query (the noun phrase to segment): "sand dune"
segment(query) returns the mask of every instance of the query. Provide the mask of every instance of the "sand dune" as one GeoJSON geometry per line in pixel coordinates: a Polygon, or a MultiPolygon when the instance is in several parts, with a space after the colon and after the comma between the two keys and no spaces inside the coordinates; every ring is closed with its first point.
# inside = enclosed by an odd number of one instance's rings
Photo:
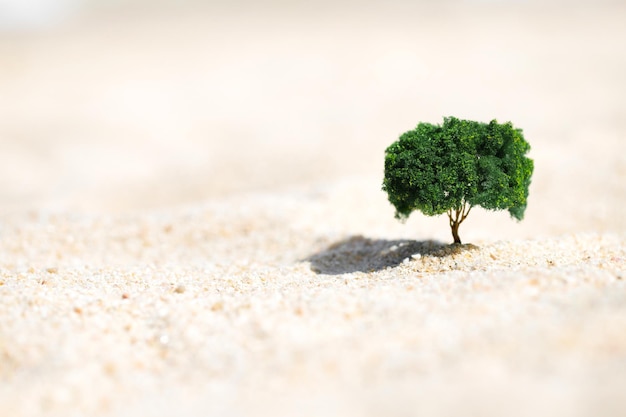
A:
{"type": "Polygon", "coordinates": [[[31,215],[4,224],[0,249],[3,316],[0,349],[2,356],[2,415],[64,415],[75,410],[92,415],[260,415],[411,415],[467,412],[491,415],[620,415],[624,402],[620,387],[624,385],[626,335],[626,241],[616,235],[585,233],[537,239],[486,240],[454,250],[440,241],[409,239],[407,230],[381,211],[380,226],[368,229],[366,215],[356,222],[350,209],[338,216],[355,222],[337,228],[330,213],[344,209],[335,202],[359,184],[345,183],[345,187],[307,197],[299,192],[250,196],[215,203],[130,215],[109,216],[31,215]],[[354,235],[355,228],[370,234],[354,235]],[[379,232],[388,227],[387,237],[379,232]]]}

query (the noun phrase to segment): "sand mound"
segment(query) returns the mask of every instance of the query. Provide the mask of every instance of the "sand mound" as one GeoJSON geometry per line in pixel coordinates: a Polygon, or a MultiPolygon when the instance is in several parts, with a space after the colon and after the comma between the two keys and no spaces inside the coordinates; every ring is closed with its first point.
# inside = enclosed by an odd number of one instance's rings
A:
{"type": "MultiPolygon", "coordinates": [[[[372,238],[351,234],[351,226],[320,233],[320,227],[346,189],[338,186],[305,200],[302,192],[248,196],[202,205],[116,216],[87,216],[35,213],[4,223],[0,248],[0,297],[4,316],[0,328],[1,415],[141,415],[403,415],[424,412],[439,414],[466,412],[491,415],[586,415],[588,411],[617,416],[626,404],[621,391],[626,376],[626,241],[613,235],[579,234],[533,240],[481,241],[474,245],[450,246],[440,241],[372,238]]],[[[389,216],[389,228],[406,231],[389,216]]],[[[358,190],[359,182],[344,187],[358,190]]]]}

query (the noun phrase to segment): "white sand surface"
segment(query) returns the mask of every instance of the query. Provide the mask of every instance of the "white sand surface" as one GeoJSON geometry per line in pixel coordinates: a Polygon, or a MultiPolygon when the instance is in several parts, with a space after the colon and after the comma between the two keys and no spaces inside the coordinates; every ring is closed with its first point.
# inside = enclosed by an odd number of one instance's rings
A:
{"type": "Polygon", "coordinates": [[[626,8],[618,3],[465,2],[415,6],[398,1],[383,6],[375,3],[308,6],[278,5],[236,8],[187,6],[156,11],[98,9],[55,28],[0,33],[0,416],[623,416],[626,409],[626,79],[626,8]],[[536,166],[525,220],[517,224],[505,214],[474,210],[459,231],[466,245],[452,249],[447,219],[413,215],[405,225],[396,221],[381,187],[384,148],[419,121],[438,122],[446,115],[484,120],[511,120],[524,130],[536,166]]]}

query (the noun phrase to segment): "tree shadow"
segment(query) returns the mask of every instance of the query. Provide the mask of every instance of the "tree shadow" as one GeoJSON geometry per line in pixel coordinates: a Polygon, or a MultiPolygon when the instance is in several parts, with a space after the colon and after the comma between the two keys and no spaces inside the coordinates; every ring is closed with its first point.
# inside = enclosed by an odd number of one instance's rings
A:
{"type": "Polygon", "coordinates": [[[453,255],[469,249],[477,248],[473,245],[465,245],[445,244],[438,241],[430,240],[423,241],[403,240],[368,239],[362,236],[352,236],[333,244],[324,250],[310,256],[305,260],[311,262],[311,270],[319,274],[336,275],[355,272],[373,272],[396,266],[415,255],[425,256],[444,257],[453,255]]]}

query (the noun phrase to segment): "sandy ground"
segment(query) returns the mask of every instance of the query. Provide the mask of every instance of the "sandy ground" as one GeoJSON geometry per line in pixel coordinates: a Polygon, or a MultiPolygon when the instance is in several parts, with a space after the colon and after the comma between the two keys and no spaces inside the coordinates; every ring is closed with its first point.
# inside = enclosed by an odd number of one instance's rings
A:
{"type": "Polygon", "coordinates": [[[305,6],[185,7],[156,11],[99,9],[45,30],[0,32],[0,416],[260,416],[622,416],[626,406],[626,122],[626,7],[617,4],[465,2],[415,6],[399,2],[305,6]],[[511,120],[524,130],[536,167],[525,221],[516,224],[505,214],[474,210],[460,230],[466,246],[453,250],[447,220],[414,214],[405,225],[397,222],[381,188],[384,148],[419,121],[437,122],[446,115],[484,120],[511,120]]]}

